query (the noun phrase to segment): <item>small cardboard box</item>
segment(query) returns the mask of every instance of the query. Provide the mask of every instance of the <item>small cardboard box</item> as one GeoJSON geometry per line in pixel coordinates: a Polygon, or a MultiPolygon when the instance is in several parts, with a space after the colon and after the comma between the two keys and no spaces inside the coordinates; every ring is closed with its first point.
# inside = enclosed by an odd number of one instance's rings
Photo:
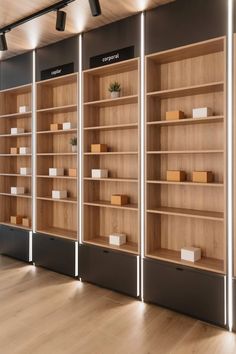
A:
{"type": "Polygon", "coordinates": [[[20,106],[19,109],[19,113],[26,113],[30,111],[30,110],[29,106],[20,106]]]}
{"type": "Polygon", "coordinates": [[[49,168],[49,176],[64,176],[64,168],[49,168]]]}
{"type": "Polygon", "coordinates": [[[24,217],[22,220],[22,225],[29,228],[30,226],[31,228],[31,219],[29,218],[24,217]]]}
{"type": "Polygon", "coordinates": [[[52,198],[55,199],[63,199],[67,198],[67,190],[52,190],[52,198]]]}
{"type": "Polygon", "coordinates": [[[182,111],[169,111],[167,112],[166,113],[166,120],[175,120],[184,119],[185,115],[184,117],[184,112],[182,111]]]}
{"type": "Polygon", "coordinates": [[[24,128],[11,128],[11,135],[15,135],[24,133],[25,132],[24,128]]]}
{"type": "Polygon", "coordinates": [[[114,205],[118,205],[120,206],[128,204],[129,200],[128,196],[126,195],[119,194],[115,194],[111,196],[111,204],[114,205]]]}
{"type": "Polygon", "coordinates": [[[210,171],[193,171],[192,176],[192,182],[203,183],[209,183],[213,182],[213,173],[210,171]]]}
{"type": "Polygon", "coordinates": [[[107,145],[105,144],[91,144],[91,151],[92,153],[103,152],[107,152],[108,150],[107,145]]]}
{"type": "Polygon", "coordinates": [[[108,178],[108,170],[104,169],[92,169],[92,178],[108,178]]]}
{"type": "Polygon", "coordinates": [[[122,245],[126,243],[126,236],[125,234],[115,233],[110,235],[109,236],[109,244],[118,246],[122,245]]]}
{"type": "Polygon", "coordinates": [[[22,155],[30,154],[31,152],[31,151],[30,147],[20,147],[19,150],[19,154],[22,155]]]}
{"type": "Polygon", "coordinates": [[[204,118],[210,116],[214,115],[213,114],[212,109],[208,107],[202,107],[198,108],[194,108],[192,111],[193,118],[204,118]]]}
{"type": "Polygon", "coordinates": [[[25,193],[25,188],[23,187],[11,187],[11,194],[16,195],[21,195],[25,193]]]}
{"type": "Polygon", "coordinates": [[[58,123],[52,123],[54,124],[50,124],[50,130],[53,131],[62,130],[63,125],[58,123]]]}
{"type": "Polygon", "coordinates": [[[168,182],[169,181],[181,182],[186,180],[186,175],[185,171],[177,170],[167,170],[166,174],[166,178],[168,182]]]}
{"type": "Polygon", "coordinates": [[[65,122],[62,124],[62,128],[63,130],[67,130],[74,129],[75,128],[75,124],[71,122],[65,122]]]}
{"type": "Polygon", "coordinates": [[[70,177],[77,177],[77,169],[75,168],[69,168],[69,169],[68,173],[70,177]]]}
{"type": "Polygon", "coordinates": [[[19,148],[17,147],[11,147],[10,150],[10,154],[19,154],[19,148]]]}
{"type": "Polygon", "coordinates": [[[23,167],[21,168],[20,169],[20,175],[30,175],[31,173],[31,168],[27,167],[23,167]]]}
{"type": "Polygon", "coordinates": [[[23,217],[19,215],[15,215],[17,216],[10,216],[10,223],[15,224],[22,224],[22,221],[23,217]]]}
{"type": "Polygon", "coordinates": [[[193,247],[185,247],[181,249],[181,259],[187,261],[193,262],[197,261],[201,259],[201,248],[193,247]]]}

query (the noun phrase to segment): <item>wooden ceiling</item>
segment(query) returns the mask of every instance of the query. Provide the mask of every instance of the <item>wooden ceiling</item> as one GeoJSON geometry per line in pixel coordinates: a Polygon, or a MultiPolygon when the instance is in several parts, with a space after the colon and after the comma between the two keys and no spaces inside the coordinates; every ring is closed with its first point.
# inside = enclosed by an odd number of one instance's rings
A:
{"type": "MultiPolygon", "coordinates": [[[[63,9],[67,14],[67,20],[66,29],[63,33],[55,30],[56,13],[50,13],[14,29],[6,35],[8,46],[8,51],[4,52],[0,52],[0,59],[2,60],[35,48],[44,46],[71,36],[81,32],[90,30],[132,15],[143,10],[153,8],[173,1],[175,0],[100,0],[100,4],[102,9],[102,15],[98,17],[92,17],[89,6],[88,0],[77,0],[63,9]]],[[[0,28],[53,4],[58,2],[58,0],[54,1],[50,0],[0,0],[0,28]]]]}

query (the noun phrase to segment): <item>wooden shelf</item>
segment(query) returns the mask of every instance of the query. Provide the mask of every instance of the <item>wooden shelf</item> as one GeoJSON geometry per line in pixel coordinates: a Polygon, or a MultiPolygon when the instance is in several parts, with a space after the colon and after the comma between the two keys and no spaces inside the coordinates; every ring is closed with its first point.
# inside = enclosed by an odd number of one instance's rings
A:
{"type": "Polygon", "coordinates": [[[84,202],[84,205],[97,207],[106,208],[111,208],[125,210],[129,210],[138,211],[138,206],[135,204],[129,204],[121,206],[116,205],[112,205],[110,202],[106,201],[95,201],[93,202],[84,202]]]}
{"type": "Polygon", "coordinates": [[[65,229],[53,227],[46,227],[42,229],[37,229],[37,232],[62,238],[73,240],[77,240],[77,232],[72,230],[65,229]]]}
{"type": "Polygon", "coordinates": [[[30,137],[32,136],[32,132],[25,132],[27,133],[12,134],[4,134],[0,135],[0,138],[7,138],[12,137],[10,138],[25,137],[30,137]]]}
{"type": "Polygon", "coordinates": [[[174,185],[192,186],[215,187],[224,187],[224,183],[217,183],[219,182],[211,183],[198,183],[189,181],[183,182],[179,182],[159,180],[147,180],[147,183],[150,184],[157,184],[174,185]]]}
{"type": "Polygon", "coordinates": [[[38,113],[67,113],[74,112],[76,111],[78,107],[77,104],[73,104],[71,105],[59,106],[55,107],[51,107],[42,109],[38,109],[37,112],[38,113]]]}
{"type": "Polygon", "coordinates": [[[73,73],[69,74],[48,79],[39,81],[36,83],[38,88],[38,86],[51,86],[53,87],[60,86],[68,84],[76,83],[77,81],[77,79],[78,73],[73,73]]]}
{"type": "Polygon", "coordinates": [[[32,88],[32,84],[25,84],[27,85],[23,85],[15,87],[2,90],[1,89],[1,94],[9,94],[13,95],[11,94],[17,95],[22,94],[31,93],[32,88]]]}
{"type": "Polygon", "coordinates": [[[54,179],[70,180],[77,180],[77,177],[63,176],[56,176],[42,175],[38,175],[35,177],[39,178],[54,179]]]}
{"type": "Polygon", "coordinates": [[[182,260],[181,259],[180,251],[176,251],[167,249],[159,249],[147,254],[147,257],[166,261],[178,264],[185,266],[188,266],[200,269],[211,271],[218,273],[224,274],[224,264],[223,260],[218,260],[218,259],[202,257],[201,260],[194,262],[190,262],[182,260]]]}
{"type": "Polygon", "coordinates": [[[100,246],[106,248],[117,250],[133,254],[138,254],[138,244],[132,242],[128,242],[125,244],[121,246],[117,246],[111,245],[109,243],[109,237],[107,237],[99,236],[99,237],[92,238],[94,239],[84,241],[84,243],[89,244],[100,246]]]}
{"type": "Polygon", "coordinates": [[[216,221],[224,221],[224,214],[220,212],[215,212],[198,210],[188,209],[177,208],[165,207],[158,207],[156,208],[148,209],[147,212],[150,213],[168,215],[186,217],[194,218],[211,220],[216,221]]]}
{"type": "Polygon", "coordinates": [[[90,69],[84,70],[84,75],[86,75],[99,76],[97,75],[103,76],[125,73],[129,71],[133,71],[138,69],[138,60],[137,58],[134,58],[127,60],[98,67],[90,69]]]}
{"type": "Polygon", "coordinates": [[[6,196],[16,198],[21,198],[32,199],[32,196],[29,194],[16,195],[9,193],[5,193],[1,192],[0,195],[2,196],[6,196]]]}
{"type": "Polygon", "coordinates": [[[113,99],[107,99],[89,102],[85,102],[84,105],[84,106],[103,107],[107,107],[123,105],[138,103],[138,95],[132,95],[130,96],[126,96],[113,99]]]}
{"type": "Polygon", "coordinates": [[[186,96],[198,95],[224,91],[224,83],[223,81],[221,82],[215,82],[207,84],[190,86],[186,87],[179,88],[166,90],[151,92],[147,93],[147,97],[152,97],[161,99],[176,98],[186,96]]]}
{"type": "Polygon", "coordinates": [[[131,124],[127,124],[111,125],[101,126],[85,127],[84,130],[87,131],[98,131],[102,130],[106,131],[113,130],[119,130],[134,129],[138,129],[138,123],[129,123],[131,124]]]}
{"type": "Polygon", "coordinates": [[[73,152],[66,153],[60,152],[62,153],[56,153],[50,152],[52,153],[37,153],[37,156],[77,156],[77,153],[71,153],[73,152]]]}
{"type": "Polygon", "coordinates": [[[32,111],[28,111],[30,112],[23,113],[15,112],[17,113],[12,113],[8,114],[0,115],[0,119],[16,118],[30,118],[32,114],[32,111]]]}
{"type": "Polygon", "coordinates": [[[121,178],[96,178],[88,177],[84,177],[84,180],[87,181],[109,182],[130,183],[138,183],[138,179],[121,178]]]}
{"type": "Polygon", "coordinates": [[[86,156],[104,155],[108,155],[106,156],[113,155],[138,155],[138,152],[132,151],[126,151],[124,152],[100,152],[96,153],[86,152],[83,154],[86,156]]]}
{"type": "Polygon", "coordinates": [[[0,173],[0,176],[7,177],[18,177],[27,178],[31,178],[32,176],[31,174],[29,175],[13,174],[7,173],[0,173]]]}
{"type": "Polygon", "coordinates": [[[31,154],[0,154],[0,157],[30,157],[33,155],[31,154]]]}
{"type": "Polygon", "coordinates": [[[77,131],[76,127],[75,129],[60,130],[52,131],[51,130],[45,131],[38,131],[37,134],[68,134],[76,132],[74,133],[78,132],[77,131]]]}
{"type": "Polygon", "coordinates": [[[25,230],[29,231],[33,229],[24,226],[20,224],[13,224],[9,222],[0,222],[1,225],[3,225],[16,228],[25,230]]]}
{"type": "Polygon", "coordinates": [[[188,151],[147,151],[147,154],[151,155],[155,155],[155,154],[159,155],[164,154],[220,154],[224,153],[224,150],[190,150],[188,151]]]}
{"type": "Polygon", "coordinates": [[[196,118],[187,118],[178,120],[174,120],[170,121],[166,120],[155,121],[147,122],[147,125],[152,127],[153,126],[167,126],[182,125],[201,124],[206,124],[219,122],[223,122],[224,120],[224,116],[210,116],[212,117],[196,118]]]}
{"type": "Polygon", "coordinates": [[[71,198],[67,197],[69,198],[59,199],[55,199],[49,196],[44,196],[46,197],[37,197],[38,200],[42,200],[54,202],[65,203],[77,204],[77,198],[71,198]]]}

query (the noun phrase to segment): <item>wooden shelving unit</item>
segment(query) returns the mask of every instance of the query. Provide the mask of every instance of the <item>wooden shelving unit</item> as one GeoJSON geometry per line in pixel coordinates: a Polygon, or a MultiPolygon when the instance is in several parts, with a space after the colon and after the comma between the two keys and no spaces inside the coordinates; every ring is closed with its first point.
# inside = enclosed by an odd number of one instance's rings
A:
{"type": "Polygon", "coordinates": [[[146,248],[145,252],[147,257],[190,266],[218,273],[226,273],[226,266],[225,195],[226,145],[225,110],[226,92],[225,76],[226,70],[226,50],[225,37],[215,39],[146,56],[146,248]],[[181,260],[180,253],[181,248],[187,246],[201,247],[202,253],[202,260],[192,263],[181,260]],[[214,175],[214,181],[210,183],[192,183],[191,176],[193,170],[201,171],[210,170],[214,175]],[[170,182],[166,180],[166,170],[182,170],[186,171],[187,178],[185,182],[170,182]],[[213,116],[205,118],[192,118],[192,109],[199,107],[210,107],[213,111],[213,116]],[[165,121],[165,112],[178,110],[185,111],[185,119],[170,121],[165,121]]]}
{"type": "Polygon", "coordinates": [[[32,114],[31,110],[32,104],[32,85],[30,84],[0,91],[0,206],[0,224],[11,226],[15,226],[21,229],[29,230],[30,228],[26,227],[21,224],[10,224],[10,217],[18,215],[32,219],[32,198],[31,194],[32,188],[32,175],[20,175],[20,168],[25,167],[31,168],[32,156],[31,154],[24,155],[16,154],[10,154],[11,147],[27,147],[31,148],[32,144],[32,114]],[[25,188],[25,195],[11,195],[11,189],[14,186],[25,188]],[[24,128],[24,132],[16,135],[11,135],[11,128],[24,128]],[[19,113],[19,106],[28,106],[30,110],[26,113],[19,113]]]}
{"type": "Polygon", "coordinates": [[[78,156],[77,152],[73,152],[70,143],[70,139],[74,137],[78,137],[78,74],[75,73],[53,79],[41,81],[37,83],[37,166],[36,176],[37,192],[36,198],[37,202],[37,217],[36,224],[37,232],[43,233],[73,240],[77,240],[78,228],[78,198],[77,177],[70,177],[68,174],[70,168],[77,169],[77,175],[78,177],[78,156]],[[51,131],[50,124],[61,124],[69,121],[73,125],[72,129],[66,130],[60,129],[51,131]],[[52,190],[66,190],[68,197],[65,199],[52,199],[52,190]],[[49,168],[64,168],[64,176],[49,176],[49,168]]]}
{"type": "Polygon", "coordinates": [[[139,119],[140,115],[139,100],[139,59],[132,59],[126,61],[84,71],[84,180],[84,243],[92,244],[125,252],[135,254],[139,253],[139,164],[139,119]],[[109,236],[113,233],[126,233],[128,242],[122,246],[114,246],[109,244],[109,236]],[[111,205],[111,194],[126,194],[129,198],[129,204],[122,206],[111,205]],[[119,98],[112,99],[108,90],[110,82],[118,81],[121,85],[121,94],[119,98]],[[108,169],[108,178],[95,179],[91,178],[91,169],[108,169]],[[99,144],[99,143],[108,145],[108,152],[91,153],[91,144],[99,144]]]}

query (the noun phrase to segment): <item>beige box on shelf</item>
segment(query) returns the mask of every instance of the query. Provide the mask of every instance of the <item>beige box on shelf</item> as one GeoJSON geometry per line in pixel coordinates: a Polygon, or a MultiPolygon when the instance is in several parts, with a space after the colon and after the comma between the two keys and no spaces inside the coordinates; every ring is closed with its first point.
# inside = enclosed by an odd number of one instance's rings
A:
{"type": "Polygon", "coordinates": [[[118,205],[120,206],[128,204],[129,200],[128,196],[126,195],[119,194],[115,194],[111,196],[111,204],[114,205],[118,205]]]}
{"type": "Polygon", "coordinates": [[[49,168],[49,176],[64,176],[64,168],[49,168]]]}
{"type": "Polygon", "coordinates": [[[11,194],[16,195],[21,195],[25,193],[25,188],[23,187],[11,187],[11,194]]]}
{"type": "Polygon", "coordinates": [[[11,147],[10,150],[10,154],[18,154],[19,152],[19,148],[17,147],[11,147]]]}
{"type": "Polygon", "coordinates": [[[19,215],[15,216],[10,216],[10,223],[15,224],[22,224],[22,221],[23,217],[19,215]]]}
{"type": "Polygon", "coordinates": [[[213,173],[210,171],[193,171],[192,176],[192,182],[201,183],[208,183],[213,182],[213,173]]]}
{"type": "Polygon", "coordinates": [[[30,175],[31,173],[31,168],[27,167],[23,167],[21,168],[20,169],[20,175],[30,175]]]}
{"type": "Polygon", "coordinates": [[[110,235],[109,236],[109,244],[113,245],[120,246],[126,243],[126,235],[124,234],[119,233],[115,233],[110,235]]]}
{"type": "Polygon", "coordinates": [[[184,119],[185,115],[184,117],[184,112],[182,111],[169,111],[167,112],[166,113],[166,120],[175,120],[184,119]]]}
{"type": "Polygon", "coordinates": [[[63,199],[67,198],[67,190],[52,190],[52,198],[55,199],[63,199]]]}
{"type": "Polygon", "coordinates": [[[15,128],[11,128],[11,135],[15,135],[24,133],[25,132],[24,128],[20,128],[14,127],[15,128]]]}
{"type": "Polygon", "coordinates": [[[185,171],[177,170],[167,170],[166,174],[166,178],[168,182],[169,181],[181,182],[186,180],[186,175],[185,171]]]}
{"type": "Polygon", "coordinates": [[[29,228],[30,226],[31,228],[31,219],[26,217],[25,216],[22,220],[22,225],[29,228]]]}
{"type": "Polygon", "coordinates": [[[204,118],[210,116],[214,115],[213,114],[212,109],[208,107],[201,107],[199,108],[195,108],[192,110],[192,114],[193,118],[204,118]]]}
{"type": "Polygon", "coordinates": [[[64,130],[68,130],[76,128],[75,124],[71,122],[64,122],[62,125],[62,129],[64,130]]]}
{"type": "Polygon", "coordinates": [[[29,106],[20,106],[19,109],[19,113],[26,113],[30,111],[30,110],[29,106]]]}
{"type": "Polygon", "coordinates": [[[181,248],[181,259],[187,261],[193,262],[197,261],[201,259],[201,248],[193,247],[183,247],[185,248],[181,248]]]}
{"type": "Polygon", "coordinates": [[[32,153],[31,152],[31,151],[30,147],[20,147],[19,150],[19,154],[23,155],[28,154],[32,153]]]}
{"type": "Polygon", "coordinates": [[[104,169],[92,169],[92,178],[108,178],[108,170],[104,169]]]}
{"type": "Polygon", "coordinates": [[[77,169],[75,168],[69,168],[69,169],[68,173],[70,177],[77,177],[77,169]]]}
{"type": "Polygon", "coordinates": [[[52,123],[54,124],[50,124],[50,130],[53,131],[62,130],[63,125],[58,123],[52,123]]]}
{"type": "Polygon", "coordinates": [[[92,153],[103,152],[107,152],[108,150],[107,145],[105,144],[91,144],[91,151],[92,153]]]}

